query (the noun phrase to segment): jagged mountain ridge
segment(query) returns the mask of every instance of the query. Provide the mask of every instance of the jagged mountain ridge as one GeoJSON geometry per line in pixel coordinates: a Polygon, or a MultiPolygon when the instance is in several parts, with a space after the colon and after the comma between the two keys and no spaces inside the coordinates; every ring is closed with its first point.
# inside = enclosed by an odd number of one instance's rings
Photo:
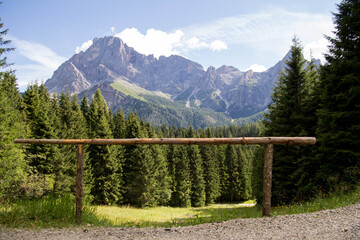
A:
{"type": "Polygon", "coordinates": [[[217,69],[210,67],[205,71],[200,64],[176,55],[168,57],[161,56],[158,60],[152,55],[142,55],[127,45],[118,37],[105,37],[103,38],[95,38],[92,45],[85,51],[73,56],[56,70],[51,78],[46,81],[45,85],[50,92],[66,90],[81,95],[87,92],[87,97],[99,87],[109,105],[112,109],[125,108],[129,102],[138,101],[150,102],[157,96],[167,102],[171,101],[189,109],[209,109],[225,115],[230,119],[250,116],[264,110],[271,101],[270,95],[274,84],[281,69],[284,65],[284,59],[268,70],[260,73],[249,71],[243,72],[233,66],[223,66],[217,69]],[[150,95],[154,97],[145,97],[150,95]]]}

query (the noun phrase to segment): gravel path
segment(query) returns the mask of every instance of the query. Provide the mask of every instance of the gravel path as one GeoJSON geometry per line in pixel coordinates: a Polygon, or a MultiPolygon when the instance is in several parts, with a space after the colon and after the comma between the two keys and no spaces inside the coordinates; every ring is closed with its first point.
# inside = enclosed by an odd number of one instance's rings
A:
{"type": "Polygon", "coordinates": [[[211,223],[194,226],[166,228],[94,228],[57,228],[37,230],[11,230],[0,227],[0,239],[45,239],[50,240],[61,239],[194,239],[198,240],[203,239],[273,239],[324,239],[328,240],[339,239],[360,239],[360,203],[332,210],[326,210],[313,213],[266,218],[250,219],[237,219],[224,222],[211,223]]]}

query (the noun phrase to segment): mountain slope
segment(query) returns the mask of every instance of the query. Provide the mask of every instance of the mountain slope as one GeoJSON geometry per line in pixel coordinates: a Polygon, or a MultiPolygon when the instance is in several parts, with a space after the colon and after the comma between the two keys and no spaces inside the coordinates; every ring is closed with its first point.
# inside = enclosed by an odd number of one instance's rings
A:
{"type": "Polygon", "coordinates": [[[180,56],[161,57],[157,59],[151,55],[147,56],[139,53],[132,48],[127,46],[122,40],[116,37],[95,38],[93,44],[85,51],[73,56],[56,70],[51,78],[46,81],[45,86],[52,92],[67,89],[72,93],[76,93],[81,96],[85,93],[90,97],[99,87],[109,106],[116,111],[120,107],[125,110],[138,111],[139,116],[158,124],[167,123],[181,125],[188,123],[199,126],[221,124],[230,124],[233,119],[249,117],[266,109],[271,100],[271,91],[286,57],[273,67],[264,72],[259,73],[251,71],[243,72],[234,67],[228,66],[223,66],[217,69],[210,67],[205,71],[201,65],[180,56]],[[161,114],[173,114],[173,118],[161,114]]]}

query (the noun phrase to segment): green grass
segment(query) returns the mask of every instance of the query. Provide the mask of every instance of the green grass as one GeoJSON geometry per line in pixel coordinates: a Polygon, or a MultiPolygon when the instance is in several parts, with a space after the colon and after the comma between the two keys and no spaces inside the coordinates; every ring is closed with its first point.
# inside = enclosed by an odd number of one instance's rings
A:
{"type": "MultiPolygon", "coordinates": [[[[140,209],[127,206],[118,207],[114,206],[97,206],[96,211],[97,215],[111,223],[112,226],[127,227],[150,227],[148,226],[159,227],[184,226],[210,222],[223,221],[236,218],[249,217],[261,217],[261,210],[257,207],[245,207],[240,204],[215,204],[210,206],[195,208],[184,208],[162,207],[146,208],[140,209]]],[[[244,203],[252,203],[250,200],[244,203]]]]}
{"type": "Polygon", "coordinates": [[[332,209],[341,207],[360,202],[360,187],[355,188],[357,189],[344,193],[340,193],[332,194],[328,196],[318,197],[308,202],[298,203],[290,205],[273,207],[271,211],[271,216],[284,215],[297,214],[313,212],[319,211],[327,209],[332,209]]]}
{"type": "MultiPolygon", "coordinates": [[[[52,197],[54,196],[47,196],[40,199],[24,200],[20,200],[12,204],[0,205],[0,225],[13,228],[33,228],[56,227],[67,227],[76,225],[75,218],[75,197],[69,194],[60,198],[52,197]]],[[[98,218],[95,214],[96,208],[88,204],[84,204],[83,211],[83,219],[86,223],[99,225],[106,224],[106,221],[98,218]]]]}
{"type": "MultiPolygon", "coordinates": [[[[223,221],[238,218],[252,218],[261,217],[261,206],[249,207],[245,207],[239,204],[216,204],[204,207],[196,208],[182,208],[162,207],[146,208],[140,209],[127,206],[92,206],[85,204],[83,211],[83,223],[86,227],[90,224],[93,226],[132,227],[164,227],[194,225],[203,223],[223,221]]],[[[61,198],[57,198],[49,196],[41,199],[26,200],[22,200],[12,204],[4,205],[0,205],[0,226],[12,228],[33,228],[56,227],[65,227],[76,226],[75,219],[75,199],[73,195],[68,195],[61,198]]],[[[272,216],[304,213],[336,208],[360,202],[360,186],[351,192],[333,194],[325,198],[320,197],[308,202],[284,206],[273,207],[271,213],[272,216]]],[[[248,202],[247,203],[253,203],[253,201],[248,202]]]]}
{"type": "Polygon", "coordinates": [[[163,92],[150,91],[140,87],[136,85],[121,79],[118,79],[111,84],[111,87],[125,94],[133,97],[134,98],[144,101],[146,101],[146,99],[142,96],[145,95],[156,96],[168,99],[169,100],[171,96],[172,95],[161,93],[163,92]]]}

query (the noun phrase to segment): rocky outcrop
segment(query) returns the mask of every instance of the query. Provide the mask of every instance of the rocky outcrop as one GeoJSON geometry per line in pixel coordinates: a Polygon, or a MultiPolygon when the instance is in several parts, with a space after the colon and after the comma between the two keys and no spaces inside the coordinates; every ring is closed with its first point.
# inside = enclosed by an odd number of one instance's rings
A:
{"type": "Polygon", "coordinates": [[[127,45],[120,39],[116,37],[95,38],[93,44],[85,51],[75,55],[65,62],[56,70],[51,78],[46,81],[45,86],[52,92],[67,89],[72,93],[91,92],[97,87],[104,88],[107,92],[108,104],[113,106],[120,103],[126,92],[111,86],[119,78],[149,91],[155,91],[170,94],[173,101],[178,101],[188,108],[196,107],[207,108],[227,114],[234,118],[249,116],[265,109],[271,100],[270,95],[274,84],[281,69],[284,65],[284,59],[273,67],[264,72],[259,73],[251,71],[243,72],[233,66],[223,66],[217,69],[210,67],[205,71],[201,65],[177,55],[167,57],[161,56],[158,60],[151,55],[147,56],[139,53],[127,45]]]}

